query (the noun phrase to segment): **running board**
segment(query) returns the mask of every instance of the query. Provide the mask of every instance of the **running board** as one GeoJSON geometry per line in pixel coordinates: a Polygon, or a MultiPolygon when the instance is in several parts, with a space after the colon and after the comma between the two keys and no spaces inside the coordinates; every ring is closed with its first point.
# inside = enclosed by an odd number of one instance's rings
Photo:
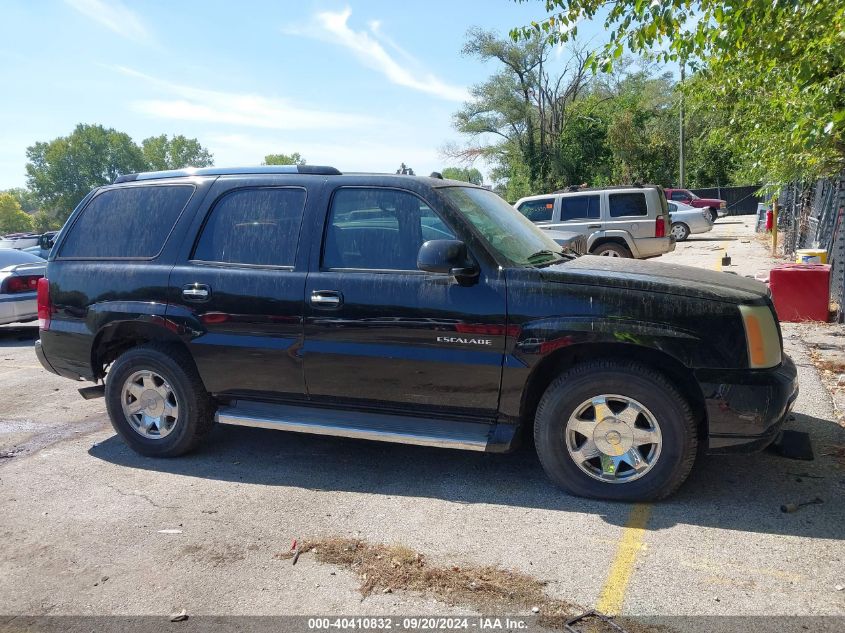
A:
{"type": "Polygon", "coordinates": [[[343,437],[466,450],[486,451],[494,425],[483,423],[448,421],[440,419],[358,412],[321,408],[234,401],[231,406],[220,407],[216,415],[216,421],[222,424],[272,429],[294,432],[343,437]]]}

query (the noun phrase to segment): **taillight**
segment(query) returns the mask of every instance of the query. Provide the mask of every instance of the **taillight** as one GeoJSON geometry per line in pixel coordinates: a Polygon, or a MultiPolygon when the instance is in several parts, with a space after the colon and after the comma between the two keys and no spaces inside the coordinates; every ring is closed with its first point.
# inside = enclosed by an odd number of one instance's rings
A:
{"type": "Polygon", "coordinates": [[[49,283],[47,277],[42,277],[37,280],[37,312],[39,323],[39,328],[43,330],[49,330],[51,321],[52,311],[52,305],[50,300],[49,283]]]}
{"type": "Polygon", "coordinates": [[[655,225],[655,237],[661,238],[666,236],[666,225],[664,217],[661,216],[656,218],[655,225]]]}
{"type": "Polygon", "coordinates": [[[2,285],[2,294],[10,294],[28,292],[32,292],[36,290],[38,281],[42,277],[39,275],[35,275],[31,276],[20,276],[8,277],[2,285]]]}

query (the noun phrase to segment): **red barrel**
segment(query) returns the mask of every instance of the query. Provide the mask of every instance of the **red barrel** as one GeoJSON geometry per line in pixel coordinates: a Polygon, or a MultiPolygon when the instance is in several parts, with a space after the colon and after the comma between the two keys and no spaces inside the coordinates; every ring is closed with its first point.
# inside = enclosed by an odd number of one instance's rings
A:
{"type": "Polygon", "coordinates": [[[831,266],[824,264],[810,264],[784,263],[776,266],[771,270],[769,280],[772,297],[779,320],[783,322],[814,321],[827,322],[829,313],[829,294],[831,266]]]}
{"type": "Polygon", "coordinates": [[[767,232],[771,232],[773,227],[773,211],[769,209],[766,213],[766,230],[767,232]]]}

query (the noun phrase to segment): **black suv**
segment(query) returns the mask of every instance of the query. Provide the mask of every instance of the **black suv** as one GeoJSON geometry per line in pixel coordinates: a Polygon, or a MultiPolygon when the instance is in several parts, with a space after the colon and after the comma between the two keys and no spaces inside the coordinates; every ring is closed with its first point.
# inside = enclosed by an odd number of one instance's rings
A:
{"type": "Polygon", "coordinates": [[[192,449],[218,423],[493,452],[510,451],[531,431],[544,469],[555,482],[574,494],[626,500],[662,498],[677,489],[691,470],[699,445],[713,452],[758,450],[771,442],[797,395],[796,367],[783,353],[778,323],[764,284],[732,275],[666,264],[569,254],[489,189],[440,178],[341,173],[330,167],[203,169],[126,175],[90,193],[78,206],[57,239],[38,290],[41,337],[35,350],[46,370],[74,379],[106,382],[80,390],[86,398],[104,394],[113,427],[133,449],[147,456],[176,456],[192,449]]]}

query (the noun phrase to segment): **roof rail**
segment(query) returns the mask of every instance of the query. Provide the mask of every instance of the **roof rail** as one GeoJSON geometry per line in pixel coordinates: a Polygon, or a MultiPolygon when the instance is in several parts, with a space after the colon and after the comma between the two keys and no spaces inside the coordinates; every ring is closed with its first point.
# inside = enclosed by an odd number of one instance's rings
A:
{"type": "Polygon", "coordinates": [[[267,166],[241,167],[224,168],[220,167],[192,168],[124,174],[114,179],[114,184],[134,181],[195,176],[249,175],[293,174],[328,175],[341,175],[340,171],[333,167],[312,165],[269,165],[267,166]]]}

